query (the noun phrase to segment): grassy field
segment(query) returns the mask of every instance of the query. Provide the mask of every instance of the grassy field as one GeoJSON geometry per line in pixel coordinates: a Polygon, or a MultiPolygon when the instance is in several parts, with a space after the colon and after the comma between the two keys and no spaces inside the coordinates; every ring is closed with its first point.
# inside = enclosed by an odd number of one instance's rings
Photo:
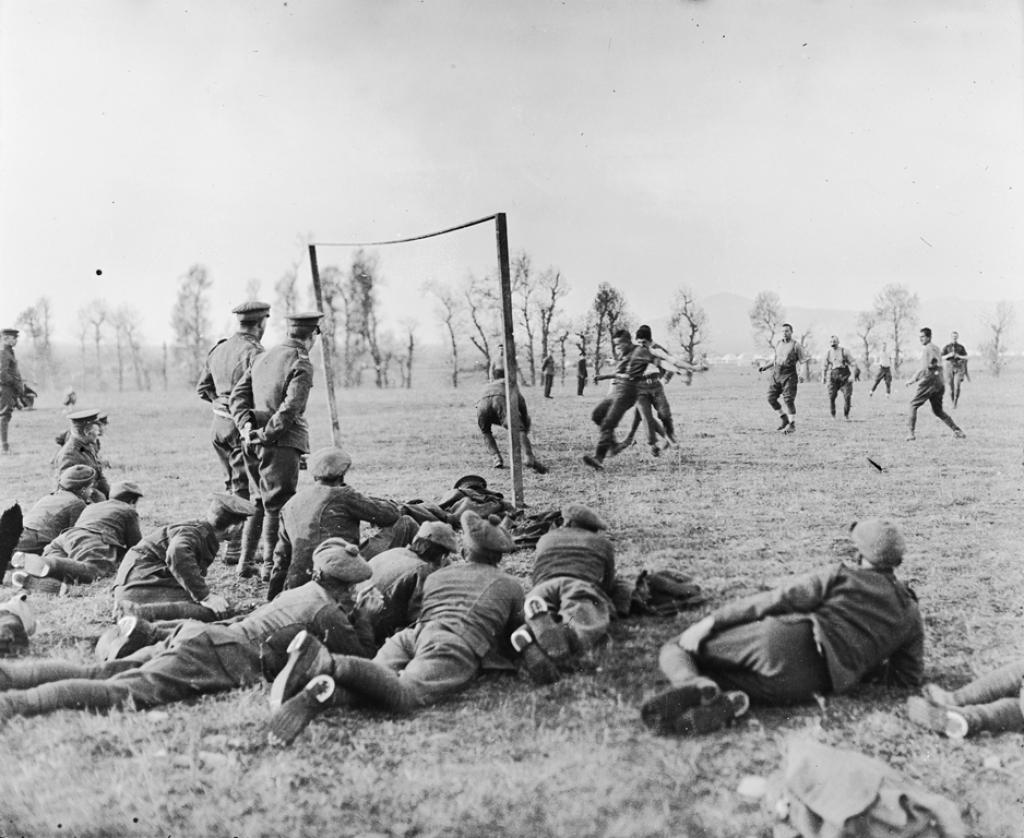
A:
{"type": "MultiPolygon", "coordinates": [[[[1024,830],[1024,734],[952,742],[908,725],[903,693],[870,687],[819,706],[754,711],[737,727],[699,739],[655,738],[639,723],[638,704],[657,684],[657,647],[706,612],[700,609],[674,619],[636,618],[614,624],[612,643],[600,668],[541,689],[513,677],[483,679],[466,692],[410,719],[356,712],[322,717],[287,751],[265,745],[265,687],[151,711],[94,716],[76,711],[13,721],[0,730],[0,835],[320,836],[755,836],[768,834],[769,818],[735,792],[744,775],[765,775],[778,767],[787,737],[809,731],[831,745],[867,752],[959,804],[973,836],[1019,838],[1024,830]]],[[[997,381],[978,370],[954,415],[969,437],[959,442],[927,412],[920,412],[917,442],[904,442],[908,390],[867,398],[867,385],[856,385],[852,422],[830,419],[823,385],[801,385],[797,435],[775,434],[776,418],[765,403],[766,380],[751,369],[718,366],[687,387],[668,385],[682,446],[655,460],[639,445],[594,474],[579,460],[597,437],[588,417],[603,388],[579,398],[557,384],[553,401],[528,388],[537,454],[552,466],[548,476],[526,475],[526,504],[539,511],[575,499],[596,507],[611,524],[620,571],[632,577],[642,568],[674,567],[695,575],[711,595],[707,608],[842,557],[848,523],[872,515],[894,516],[904,528],[909,548],[902,572],[920,596],[927,629],[927,677],[953,686],[1024,652],[1024,565],[1021,561],[1023,371],[1012,369],[997,381]],[[865,461],[870,456],[886,468],[880,474],[865,461]]],[[[476,471],[500,486],[509,474],[492,470],[476,431],[473,407],[481,383],[459,388],[340,392],[342,432],[355,463],[348,482],[369,493],[401,499],[436,498],[462,473],[476,471]]],[[[112,416],[104,447],[112,479],[134,478],[147,493],[139,505],[145,528],[199,514],[220,479],[207,438],[207,412],[190,393],[85,396],[112,416]]],[[[110,614],[110,593],[100,585],[63,598],[34,598],[41,618],[32,653],[86,661],[110,614]]],[[[49,461],[63,419],[43,398],[40,409],[16,415],[11,430],[16,456],[0,459],[3,495],[29,505],[53,482],[49,461]]],[[[260,600],[259,584],[236,581],[218,564],[210,571],[214,589],[240,602],[260,600]]],[[[315,448],[328,440],[322,386],[310,406],[315,448]]],[[[509,558],[506,567],[526,580],[531,557],[525,551],[509,558]]]]}

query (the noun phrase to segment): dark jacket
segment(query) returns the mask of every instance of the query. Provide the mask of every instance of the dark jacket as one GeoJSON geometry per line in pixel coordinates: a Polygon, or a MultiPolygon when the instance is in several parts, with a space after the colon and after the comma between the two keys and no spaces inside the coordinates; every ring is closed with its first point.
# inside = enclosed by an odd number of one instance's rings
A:
{"type": "Polygon", "coordinates": [[[256,357],[266,350],[254,335],[242,332],[218,342],[209,352],[202,373],[196,386],[197,394],[204,400],[212,403],[215,409],[228,413],[230,409],[230,395],[234,386],[251,367],[256,357]]]}
{"type": "Polygon", "coordinates": [[[262,429],[267,445],[293,448],[306,453],[310,452],[308,426],[304,416],[310,390],[313,385],[313,368],[302,342],[295,339],[288,340],[259,355],[249,370],[243,374],[230,393],[230,412],[240,432],[247,422],[255,429],[262,429]]]}
{"type": "Polygon", "coordinates": [[[206,572],[216,556],[219,545],[213,526],[205,520],[194,520],[165,526],[149,534],[126,554],[119,567],[114,584],[115,590],[139,587],[181,588],[197,603],[207,598],[209,590],[205,580],[206,572]]]}
{"type": "Polygon", "coordinates": [[[614,549],[610,540],[602,534],[574,527],[561,527],[545,533],[537,543],[532,573],[532,582],[534,586],[554,577],[570,577],[592,583],[609,595],[614,591],[615,572],[614,549]]]}

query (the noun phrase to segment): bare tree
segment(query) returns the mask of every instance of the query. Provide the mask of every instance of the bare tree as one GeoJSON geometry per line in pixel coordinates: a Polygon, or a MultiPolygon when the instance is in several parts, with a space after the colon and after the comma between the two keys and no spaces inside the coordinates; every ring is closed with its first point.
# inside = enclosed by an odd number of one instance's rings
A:
{"type": "Polygon", "coordinates": [[[96,374],[97,384],[102,387],[103,383],[102,345],[105,334],[105,327],[109,321],[110,315],[106,302],[100,299],[95,299],[79,310],[78,314],[80,323],[83,329],[91,338],[93,342],[96,374]]]}
{"type": "Polygon", "coordinates": [[[873,307],[876,315],[881,323],[884,323],[890,337],[893,354],[894,371],[898,373],[903,359],[902,352],[902,342],[908,332],[912,327],[912,323],[917,314],[919,306],[919,298],[903,285],[893,283],[885,286],[874,299],[873,307]]]}
{"type": "Polygon", "coordinates": [[[133,308],[126,306],[122,306],[115,312],[114,319],[115,327],[118,331],[118,337],[119,341],[123,340],[128,350],[132,366],[137,389],[151,389],[151,383],[149,371],[146,366],[139,337],[141,329],[138,312],[133,308]]]}
{"type": "Polygon", "coordinates": [[[861,343],[863,361],[865,370],[870,370],[870,358],[875,342],[871,335],[879,324],[879,319],[877,313],[872,310],[859,312],[855,328],[857,336],[861,343]]]}
{"type": "Polygon", "coordinates": [[[695,296],[690,288],[682,288],[676,292],[670,312],[669,327],[674,333],[690,363],[694,363],[697,347],[705,342],[708,336],[708,317],[706,311],[696,301],[695,296]]]}
{"type": "Polygon", "coordinates": [[[1015,307],[1008,301],[1004,300],[997,303],[993,312],[983,318],[983,324],[991,337],[981,344],[981,352],[994,376],[998,377],[1006,362],[1006,338],[1015,321],[1015,307]]]}
{"type": "MultiPolygon", "coordinates": [[[[560,271],[550,267],[539,276],[537,301],[538,323],[540,331],[540,350],[542,358],[549,352],[552,335],[553,323],[560,313],[562,301],[569,291],[568,285],[564,280],[560,271]]],[[[563,324],[562,328],[554,328],[555,332],[559,335],[568,335],[569,327],[563,324]]],[[[564,337],[561,337],[562,351],[564,356],[564,337]]]]}
{"type": "Polygon", "coordinates": [[[798,341],[805,351],[805,359],[802,363],[802,377],[798,377],[800,381],[807,382],[811,380],[811,367],[813,360],[812,355],[814,350],[813,348],[815,339],[814,334],[815,325],[813,323],[805,329],[798,339],[798,341]]]}
{"type": "Polygon", "coordinates": [[[770,351],[775,348],[776,337],[785,318],[785,312],[778,294],[773,291],[763,291],[758,293],[748,314],[753,332],[755,345],[760,349],[767,347],[770,351]]]}
{"type": "Polygon", "coordinates": [[[322,307],[323,318],[321,322],[321,340],[327,344],[332,357],[338,359],[337,345],[338,311],[339,304],[343,306],[343,288],[344,276],[339,268],[332,266],[326,266],[320,272],[322,307]]]}
{"type": "Polygon", "coordinates": [[[208,295],[212,282],[204,266],[195,264],[180,278],[178,293],[172,315],[171,324],[176,337],[176,350],[189,382],[194,383],[200,374],[209,342],[208,335],[211,327],[209,313],[210,304],[208,295]]]}
{"type": "Polygon", "coordinates": [[[532,260],[524,250],[513,258],[511,286],[513,302],[519,321],[523,327],[525,339],[522,344],[526,351],[529,371],[529,379],[531,386],[536,384],[535,325],[534,318],[534,296],[537,291],[537,279],[532,270],[532,260]]]}
{"type": "Polygon", "coordinates": [[[53,373],[53,360],[51,350],[50,337],[52,330],[52,316],[49,298],[41,297],[35,304],[23,310],[16,318],[15,325],[21,326],[28,334],[32,344],[32,353],[37,374],[41,373],[44,380],[48,383],[53,373]]]}
{"type": "Polygon", "coordinates": [[[609,339],[609,345],[611,336],[624,321],[626,310],[626,304],[625,299],[621,292],[605,281],[599,284],[591,308],[594,315],[594,363],[595,375],[599,374],[604,359],[601,356],[602,339],[606,334],[609,339]]]}
{"type": "Polygon", "coordinates": [[[453,389],[458,387],[458,332],[461,327],[462,311],[459,296],[452,287],[435,281],[428,281],[424,286],[424,290],[435,298],[435,314],[445,328],[449,343],[451,366],[451,380],[453,389]]]}
{"type": "Polygon", "coordinates": [[[488,380],[492,377],[495,342],[500,346],[500,307],[493,277],[479,279],[469,274],[463,289],[463,296],[467,305],[467,311],[472,327],[469,340],[483,356],[486,364],[488,380]]]}
{"type": "Polygon", "coordinates": [[[360,249],[354,254],[349,276],[349,300],[359,334],[363,340],[370,355],[374,366],[376,387],[381,388],[387,386],[387,365],[393,356],[382,340],[377,312],[378,307],[377,286],[380,281],[378,274],[378,257],[360,249]]]}
{"type": "Polygon", "coordinates": [[[584,315],[577,318],[571,327],[571,331],[577,350],[586,359],[590,359],[594,369],[594,375],[597,375],[597,366],[596,357],[588,351],[594,346],[594,336],[596,331],[594,311],[591,307],[584,315]]]}
{"type": "Polygon", "coordinates": [[[404,351],[398,353],[398,359],[400,363],[401,385],[404,389],[412,389],[412,373],[415,345],[415,331],[418,324],[414,318],[403,318],[400,324],[404,334],[405,344],[404,351]]]}

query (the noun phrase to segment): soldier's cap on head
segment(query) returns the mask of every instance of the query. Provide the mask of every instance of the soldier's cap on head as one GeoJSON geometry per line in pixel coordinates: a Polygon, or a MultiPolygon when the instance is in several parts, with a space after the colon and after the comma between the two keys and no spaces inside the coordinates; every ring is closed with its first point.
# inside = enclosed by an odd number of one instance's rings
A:
{"type": "Polygon", "coordinates": [[[631,341],[632,339],[628,329],[623,328],[619,328],[613,333],[612,338],[614,340],[624,340],[631,341]]]}
{"type": "Polygon", "coordinates": [[[15,615],[21,620],[26,635],[33,635],[37,629],[37,624],[34,610],[28,602],[26,593],[20,592],[4,602],[0,603],[0,611],[6,611],[15,615]]]}
{"type": "Polygon", "coordinates": [[[20,333],[18,329],[8,327],[0,329],[0,335],[18,337],[20,333]]]}
{"type": "Polygon", "coordinates": [[[788,323],[783,323],[782,326],[783,328],[787,327],[791,329],[792,331],[793,327],[792,324],[788,323]]]}
{"type": "Polygon", "coordinates": [[[109,414],[105,411],[98,411],[96,421],[101,424],[109,424],[109,414]]]}
{"type": "Polygon", "coordinates": [[[853,542],[865,560],[875,567],[884,568],[894,568],[902,563],[906,545],[903,537],[896,524],[888,519],[878,518],[871,518],[851,524],[850,531],[853,542]]]}
{"type": "Polygon", "coordinates": [[[239,518],[251,516],[255,511],[255,506],[249,501],[235,495],[220,492],[212,494],[209,511],[217,517],[235,517],[239,518]]]}
{"type": "Polygon", "coordinates": [[[561,513],[566,526],[570,525],[595,532],[607,529],[607,525],[599,515],[587,506],[577,503],[569,503],[562,507],[561,513]]]}
{"type": "Polygon", "coordinates": [[[438,521],[424,521],[419,528],[414,539],[422,539],[438,546],[450,553],[456,552],[458,548],[456,537],[454,530],[449,524],[438,521]]]}
{"type": "Polygon", "coordinates": [[[82,425],[94,423],[98,421],[99,411],[95,409],[83,409],[68,414],[68,419],[73,423],[77,425],[82,425]]]}
{"type": "Polygon", "coordinates": [[[515,548],[514,542],[506,530],[500,526],[501,519],[495,515],[490,515],[486,520],[473,510],[467,510],[462,513],[460,520],[463,537],[469,546],[493,553],[511,553],[515,548]]]}
{"type": "Polygon", "coordinates": [[[330,446],[316,450],[310,455],[308,466],[312,477],[316,479],[336,479],[344,476],[352,465],[352,460],[349,454],[340,448],[330,446]]]}
{"type": "Polygon", "coordinates": [[[314,551],[312,557],[314,571],[318,571],[322,576],[332,578],[340,582],[349,584],[364,581],[372,577],[372,571],[369,565],[361,555],[358,546],[340,537],[334,537],[324,540],[314,551]]]}
{"type": "Polygon", "coordinates": [[[142,491],[138,484],[132,481],[122,481],[111,485],[109,497],[115,499],[129,500],[133,497],[140,498],[144,496],[142,491]]]}
{"type": "Polygon", "coordinates": [[[80,464],[65,468],[60,474],[58,483],[61,488],[72,490],[81,488],[90,484],[96,478],[96,470],[92,467],[80,464]]]}
{"type": "Polygon", "coordinates": [[[269,316],[271,305],[261,301],[252,300],[241,303],[232,309],[232,313],[236,315],[241,324],[245,324],[258,323],[269,316]]]}
{"type": "Polygon", "coordinates": [[[305,332],[308,334],[315,334],[320,333],[320,321],[324,315],[320,312],[312,311],[293,314],[287,317],[290,332],[305,332]]]}
{"type": "Polygon", "coordinates": [[[637,328],[635,335],[637,340],[652,340],[652,331],[649,325],[643,324],[637,328]]]}
{"type": "Polygon", "coordinates": [[[462,488],[475,488],[487,489],[487,482],[485,478],[479,475],[473,474],[467,474],[455,481],[453,488],[457,489],[462,488]]]}

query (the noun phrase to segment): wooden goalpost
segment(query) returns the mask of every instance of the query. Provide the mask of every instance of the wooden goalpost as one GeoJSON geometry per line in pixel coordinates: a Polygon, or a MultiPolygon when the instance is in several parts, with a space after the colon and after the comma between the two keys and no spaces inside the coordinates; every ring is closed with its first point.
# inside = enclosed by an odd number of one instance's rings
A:
{"type": "MultiPolygon", "coordinates": [[[[518,509],[524,502],[522,455],[520,432],[518,373],[511,298],[511,276],[506,213],[496,214],[435,232],[395,240],[364,242],[331,242],[309,243],[308,251],[317,310],[323,312],[323,300],[317,253],[317,247],[370,247],[406,243],[434,237],[478,225],[494,221],[498,262],[505,366],[505,386],[513,502],[518,509]]],[[[334,445],[341,446],[341,434],[334,383],[334,362],[332,348],[329,341],[321,341],[331,436],[334,445]]]]}

